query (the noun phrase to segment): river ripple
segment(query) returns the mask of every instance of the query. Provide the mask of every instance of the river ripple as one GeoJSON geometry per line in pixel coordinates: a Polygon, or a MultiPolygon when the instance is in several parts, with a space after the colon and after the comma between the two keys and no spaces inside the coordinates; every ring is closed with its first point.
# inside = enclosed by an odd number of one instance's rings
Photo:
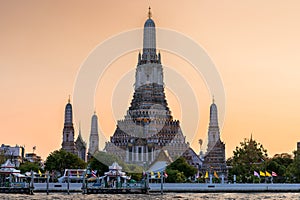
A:
{"type": "Polygon", "coordinates": [[[35,193],[34,195],[12,194],[0,194],[0,199],[11,200],[9,199],[18,200],[38,200],[42,199],[67,200],[81,200],[98,199],[111,200],[116,199],[120,200],[141,199],[157,200],[164,199],[170,200],[173,199],[184,200],[189,199],[206,200],[210,199],[219,200],[266,200],[264,199],[273,200],[300,200],[300,193],[166,193],[162,195],[157,193],[151,193],[150,195],[140,194],[99,194],[85,195],[78,193],[74,193],[69,195],[62,193],[54,193],[47,195],[43,193],[35,193]]]}

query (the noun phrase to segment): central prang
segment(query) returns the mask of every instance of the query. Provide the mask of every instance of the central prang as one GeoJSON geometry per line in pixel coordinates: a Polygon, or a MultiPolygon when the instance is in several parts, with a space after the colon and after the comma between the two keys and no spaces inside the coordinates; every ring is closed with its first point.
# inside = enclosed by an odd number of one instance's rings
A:
{"type": "Polygon", "coordinates": [[[163,67],[161,63],[161,54],[156,52],[156,36],[155,23],[151,18],[152,14],[149,8],[148,18],[144,24],[143,45],[143,53],[138,53],[138,60],[135,77],[135,90],[131,104],[123,120],[118,120],[116,129],[110,140],[106,145],[105,150],[108,152],[118,156],[128,163],[132,163],[144,166],[149,166],[158,159],[162,159],[166,162],[169,163],[179,157],[189,148],[189,144],[185,142],[185,137],[182,133],[179,121],[173,119],[165,96],[163,74],[163,67]],[[158,155],[164,154],[163,157],[158,155]]]}

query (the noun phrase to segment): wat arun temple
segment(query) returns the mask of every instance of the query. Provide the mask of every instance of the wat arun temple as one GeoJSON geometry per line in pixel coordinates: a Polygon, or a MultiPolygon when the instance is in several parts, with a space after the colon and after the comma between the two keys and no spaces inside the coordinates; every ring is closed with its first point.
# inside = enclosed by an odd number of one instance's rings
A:
{"type": "Polygon", "coordinates": [[[124,118],[118,121],[114,134],[110,137],[110,141],[106,143],[104,150],[119,157],[127,163],[135,164],[153,169],[153,166],[160,162],[164,162],[165,166],[182,156],[186,159],[188,163],[196,168],[204,175],[207,171],[211,174],[216,173],[221,174],[227,180],[227,170],[225,154],[225,144],[221,141],[219,129],[217,107],[213,99],[210,109],[210,120],[208,132],[208,144],[206,153],[203,155],[202,153],[196,154],[187,141],[182,131],[178,120],[174,120],[166,99],[164,88],[164,82],[163,67],[161,61],[161,54],[156,51],[156,35],[155,24],[151,17],[151,12],[149,7],[148,18],[144,24],[143,45],[143,52],[138,54],[138,60],[136,68],[134,90],[133,98],[124,118]]]}
{"type": "Polygon", "coordinates": [[[165,158],[169,157],[172,161],[181,156],[185,151],[189,149],[189,145],[180,127],[180,121],[174,120],[167,102],[164,89],[164,84],[163,67],[161,61],[161,56],[156,49],[156,35],[155,24],[151,17],[151,12],[149,8],[148,18],[144,24],[143,47],[143,52],[138,54],[138,59],[135,76],[135,91],[129,108],[123,119],[118,121],[116,129],[109,142],[106,143],[105,150],[110,153],[117,155],[126,162],[141,165],[149,165],[157,159],[157,157],[163,153],[165,158]]]}

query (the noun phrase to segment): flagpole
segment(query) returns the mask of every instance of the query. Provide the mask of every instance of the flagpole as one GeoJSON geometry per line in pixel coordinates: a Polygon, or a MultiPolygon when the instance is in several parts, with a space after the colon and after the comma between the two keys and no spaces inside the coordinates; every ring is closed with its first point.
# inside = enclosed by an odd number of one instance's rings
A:
{"type": "Polygon", "coordinates": [[[49,171],[47,171],[46,174],[46,178],[47,182],[46,189],[47,195],[49,195],[49,177],[50,179],[49,175],[49,171]]]}
{"type": "Polygon", "coordinates": [[[149,194],[149,174],[150,173],[146,172],[146,190],[147,192],[145,193],[149,194]]]}
{"type": "Polygon", "coordinates": [[[163,194],[163,174],[162,173],[164,172],[161,172],[161,194],[163,194]]]}
{"type": "Polygon", "coordinates": [[[86,194],[87,192],[86,188],[87,188],[85,183],[86,181],[86,175],[87,171],[86,169],[83,173],[83,183],[82,181],[83,194],[86,194]]]}
{"type": "Polygon", "coordinates": [[[69,195],[70,194],[69,189],[69,174],[70,176],[69,171],[68,169],[67,183],[67,194],[69,195]]]}

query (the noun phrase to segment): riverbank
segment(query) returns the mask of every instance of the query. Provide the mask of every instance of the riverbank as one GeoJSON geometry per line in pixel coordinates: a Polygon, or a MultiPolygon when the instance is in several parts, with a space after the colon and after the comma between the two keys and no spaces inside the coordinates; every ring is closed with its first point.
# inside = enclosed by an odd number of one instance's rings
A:
{"type": "MultiPolygon", "coordinates": [[[[220,192],[225,193],[231,193],[238,192],[236,193],[257,192],[300,192],[300,184],[214,184],[192,183],[163,183],[163,193],[176,192],[180,193],[184,192],[205,193],[211,192],[212,193],[216,193],[220,192]]],[[[49,183],[49,193],[64,192],[68,191],[68,183],[49,183]]],[[[82,183],[69,183],[69,192],[82,192],[82,183]]],[[[34,193],[46,192],[46,183],[34,183],[34,193]]],[[[161,193],[161,183],[154,184],[153,182],[149,184],[150,189],[150,193],[161,193]]]]}
{"type": "MultiPolygon", "coordinates": [[[[191,183],[164,183],[163,186],[163,192],[191,192],[206,193],[210,192],[215,193],[219,192],[226,193],[232,193],[236,192],[240,193],[245,192],[300,192],[300,184],[211,184],[191,183]]],[[[150,192],[161,192],[161,184],[149,184],[150,188],[150,192]]]]}

